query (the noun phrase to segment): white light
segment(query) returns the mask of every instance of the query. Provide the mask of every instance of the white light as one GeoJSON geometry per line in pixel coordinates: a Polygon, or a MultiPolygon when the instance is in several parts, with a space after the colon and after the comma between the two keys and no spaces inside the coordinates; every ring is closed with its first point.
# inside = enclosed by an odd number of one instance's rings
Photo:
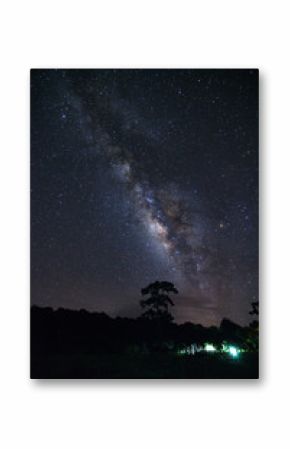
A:
{"type": "Polygon", "coordinates": [[[216,348],[211,344],[206,344],[204,349],[206,350],[204,351],[212,352],[216,351],[216,348]]]}
{"type": "Polygon", "coordinates": [[[233,347],[235,346],[230,346],[228,350],[229,350],[229,352],[233,357],[237,357],[238,356],[238,352],[237,348],[233,347]]]}

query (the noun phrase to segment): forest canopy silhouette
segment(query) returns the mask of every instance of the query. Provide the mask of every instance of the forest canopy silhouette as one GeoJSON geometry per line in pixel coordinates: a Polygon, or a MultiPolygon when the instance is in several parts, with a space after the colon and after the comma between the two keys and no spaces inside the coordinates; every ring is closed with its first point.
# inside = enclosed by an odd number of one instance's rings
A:
{"type": "Polygon", "coordinates": [[[219,327],[205,327],[193,323],[175,324],[169,310],[174,304],[169,295],[177,295],[178,291],[173,283],[156,281],[141,290],[141,295],[147,299],[140,299],[141,315],[137,318],[112,318],[104,313],[68,310],[61,308],[57,310],[47,307],[43,308],[35,306],[31,308],[31,375],[38,378],[47,377],[106,377],[110,378],[121,377],[193,377],[250,377],[257,374],[257,364],[233,365],[223,358],[210,360],[201,354],[195,354],[192,358],[192,348],[201,348],[209,342],[219,348],[225,342],[237,346],[252,355],[257,353],[258,345],[258,337],[257,322],[247,327],[242,327],[227,319],[223,319],[219,327]],[[214,360],[214,364],[207,374],[202,370],[207,370],[214,360]],[[139,363],[140,372],[136,367],[139,363]]]}

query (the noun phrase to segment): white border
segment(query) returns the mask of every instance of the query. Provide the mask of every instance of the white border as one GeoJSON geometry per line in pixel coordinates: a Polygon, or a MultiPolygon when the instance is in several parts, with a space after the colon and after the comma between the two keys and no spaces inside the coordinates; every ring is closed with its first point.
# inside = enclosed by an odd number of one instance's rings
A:
{"type": "Polygon", "coordinates": [[[1,340],[1,421],[0,444],[4,449],[21,447],[38,448],[134,448],[163,447],[167,449],[191,445],[205,447],[239,448],[271,446],[286,447],[288,439],[289,363],[287,333],[290,314],[289,285],[289,198],[287,194],[289,183],[289,19],[288,2],[280,0],[275,2],[247,0],[168,1],[71,1],[63,0],[44,2],[27,0],[2,2],[0,17],[1,59],[0,107],[1,111],[1,292],[0,336],[1,340]],[[261,381],[171,382],[39,382],[29,380],[29,100],[29,71],[31,67],[257,67],[261,70],[261,245],[262,377],[261,381]]]}

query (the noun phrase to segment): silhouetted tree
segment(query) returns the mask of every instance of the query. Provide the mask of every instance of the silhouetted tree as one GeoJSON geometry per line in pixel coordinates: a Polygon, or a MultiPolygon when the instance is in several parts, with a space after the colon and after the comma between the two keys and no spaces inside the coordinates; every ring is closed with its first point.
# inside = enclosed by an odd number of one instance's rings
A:
{"type": "MultiPolygon", "coordinates": [[[[257,319],[255,319],[249,324],[249,328],[247,338],[247,343],[249,348],[253,350],[258,351],[259,343],[259,323],[258,319],[257,319]]],[[[257,317],[258,318],[259,314],[259,301],[251,302],[252,308],[249,313],[251,315],[257,315],[257,317]]]]}
{"type": "MultiPolygon", "coordinates": [[[[252,307],[252,310],[248,313],[251,315],[257,315],[257,317],[258,319],[259,312],[259,302],[257,301],[251,303],[252,307]]],[[[258,332],[259,324],[258,320],[257,318],[250,323],[250,327],[258,332]]]]}
{"type": "Polygon", "coordinates": [[[251,315],[259,315],[259,303],[257,300],[256,302],[252,302],[251,304],[252,306],[252,310],[248,313],[251,315]]]}
{"type": "Polygon", "coordinates": [[[168,294],[171,293],[177,294],[178,292],[173,283],[163,281],[161,282],[157,281],[150,284],[146,287],[141,289],[141,295],[150,295],[149,298],[140,301],[140,304],[143,309],[148,309],[141,315],[144,317],[150,319],[158,319],[171,322],[173,319],[172,315],[168,311],[169,306],[175,306],[168,294]]]}

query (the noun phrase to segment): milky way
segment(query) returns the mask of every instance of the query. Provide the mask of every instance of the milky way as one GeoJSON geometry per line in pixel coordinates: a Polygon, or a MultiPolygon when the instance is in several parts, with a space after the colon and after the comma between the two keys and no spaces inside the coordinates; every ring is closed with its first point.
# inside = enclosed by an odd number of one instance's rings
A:
{"type": "MultiPolygon", "coordinates": [[[[173,264],[195,288],[199,286],[197,272],[202,273],[205,260],[209,257],[209,253],[202,244],[203,231],[200,229],[197,217],[190,217],[188,212],[190,199],[184,198],[177,185],[171,185],[169,181],[167,186],[158,188],[150,185],[150,176],[146,176],[146,173],[138,154],[128,150],[126,147],[114,146],[108,133],[100,127],[99,118],[93,111],[91,117],[86,111],[85,107],[78,98],[70,96],[71,103],[79,114],[79,118],[83,121],[85,142],[94,153],[94,147],[96,153],[105,157],[111,167],[115,177],[126,186],[130,198],[134,205],[136,214],[148,232],[166,251],[173,264]]],[[[134,119],[135,113],[125,118],[129,121],[126,130],[132,133],[131,122],[135,125],[134,134],[145,133],[143,127],[140,131],[137,126],[140,120],[134,119]]],[[[110,105],[109,113],[113,115],[115,108],[110,105]]]]}
{"type": "Polygon", "coordinates": [[[226,315],[240,322],[246,322],[249,304],[257,295],[257,156],[257,71],[116,71],[44,70],[34,72],[32,79],[32,227],[35,237],[32,243],[33,299],[36,303],[95,310],[101,309],[113,315],[119,314],[138,314],[138,294],[142,286],[161,277],[175,283],[181,293],[175,319],[215,323],[226,315]],[[42,279],[48,279],[46,288],[42,279]]]}

